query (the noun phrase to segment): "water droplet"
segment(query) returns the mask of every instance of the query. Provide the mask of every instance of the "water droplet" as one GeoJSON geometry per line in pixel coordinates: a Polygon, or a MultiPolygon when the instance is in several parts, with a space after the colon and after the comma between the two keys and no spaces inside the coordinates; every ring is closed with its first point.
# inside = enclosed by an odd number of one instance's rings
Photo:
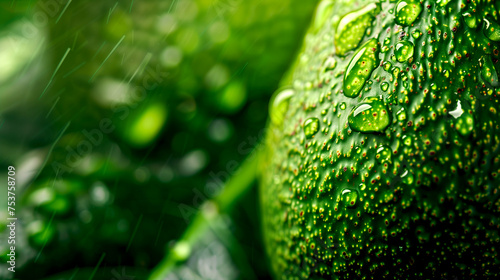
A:
{"type": "Polygon", "coordinates": [[[402,182],[407,185],[408,185],[412,184],[414,179],[413,174],[406,169],[405,168],[401,176],[402,182]]]}
{"type": "Polygon", "coordinates": [[[348,118],[348,123],[352,130],[364,133],[381,133],[388,127],[390,123],[390,119],[389,112],[384,102],[375,97],[366,98],[363,103],[354,108],[350,114],[348,118]]]}
{"type": "Polygon", "coordinates": [[[357,47],[361,41],[364,35],[367,28],[371,26],[373,19],[374,15],[378,13],[379,9],[375,3],[372,3],[359,10],[346,14],[340,21],[336,31],[334,43],[336,48],[337,54],[341,56],[347,52],[357,47]]]}
{"type": "Polygon", "coordinates": [[[462,14],[462,16],[467,26],[471,29],[475,29],[477,26],[477,19],[475,15],[471,12],[468,10],[462,14]]]}
{"type": "Polygon", "coordinates": [[[408,26],[412,24],[416,19],[418,17],[422,10],[422,6],[421,6],[420,2],[419,2],[415,0],[401,0],[397,3],[396,8],[396,10],[395,19],[397,23],[404,26],[408,26]]]}
{"type": "Polygon", "coordinates": [[[486,56],[487,57],[482,57],[480,60],[481,74],[484,81],[493,87],[497,87],[500,86],[498,75],[494,65],[490,57],[486,56]]]}
{"type": "Polygon", "coordinates": [[[340,105],[340,109],[343,110],[347,109],[346,108],[346,103],[344,102],[343,101],[340,105]]]}
{"type": "Polygon", "coordinates": [[[392,149],[391,148],[386,146],[382,146],[377,149],[376,158],[377,159],[379,163],[390,162],[391,162],[392,153],[392,149]]]}
{"type": "Polygon", "coordinates": [[[363,87],[365,82],[370,76],[372,72],[378,65],[376,53],[378,52],[378,43],[376,39],[371,39],[361,47],[350,61],[344,76],[344,95],[348,97],[356,97],[359,93],[363,87]]]}
{"type": "Polygon", "coordinates": [[[416,29],[412,34],[412,36],[414,39],[418,39],[419,38],[421,34],[420,30],[416,29]]]}
{"type": "Polygon", "coordinates": [[[500,25],[493,20],[488,17],[485,17],[484,20],[485,24],[485,28],[484,32],[487,37],[491,40],[496,42],[500,41],[500,25]]]}
{"type": "Polygon", "coordinates": [[[334,70],[337,64],[337,63],[336,59],[332,56],[329,56],[325,61],[323,65],[324,71],[325,72],[331,71],[334,70]]]}
{"type": "Polygon", "coordinates": [[[386,92],[388,90],[389,86],[390,85],[386,82],[382,82],[384,83],[381,83],[380,87],[382,91],[386,92]]]}
{"type": "Polygon", "coordinates": [[[412,58],[414,53],[414,44],[409,41],[400,41],[396,46],[395,53],[396,57],[399,62],[404,62],[408,61],[408,59],[412,58]]]}
{"type": "Polygon", "coordinates": [[[320,122],[318,118],[309,118],[305,121],[304,126],[304,133],[307,139],[308,138],[313,138],[315,134],[319,131],[319,122],[320,122]]]}
{"type": "Polygon", "coordinates": [[[407,117],[406,111],[404,107],[400,109],[396,114],[397,115],[397,119],[400,121],[404,121],[407,117]]]}
{"type": "Polygon", "coordinates": [[[279,126],[283,123],[285,115],[288,109],[290,99],[294,93],[294,89],[285,89],[276,92],[271,101],[269,111],[271,122],[275,125],[279,126]]]}
{"type": "Polygon", "coordinates": [[[403,142],[403,144],[407,146],[411,146],[412,142],[412,141],[411,137],[410,137],[406,135],[405,134],[402,138],[403,142]]]}
{"type": "Polygon", "coordinates": [[[384,70],[387,71],[391,70],[392,65],[393,64],[388,61],[384,63],[384,70]]]}
{"type": "Polygon", "coordinates": [[[352,208],[356,206],[356,203],[358,199],[358,192],[355,190],[347,189],[343,189],[342,192],[342,196],[341,200],[344,202],[344,206],[347,208],[352,208]]]}

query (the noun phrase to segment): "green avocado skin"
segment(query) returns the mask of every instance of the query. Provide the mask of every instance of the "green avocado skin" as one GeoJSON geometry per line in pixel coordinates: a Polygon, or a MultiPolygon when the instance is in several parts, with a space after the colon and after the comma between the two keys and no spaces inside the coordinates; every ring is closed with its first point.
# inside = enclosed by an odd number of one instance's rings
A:
{"type": "Polygon", "coordinates": [[[285,82],[286,87],[277,93],[270,107],[270,120],[267,131],[260,186],[264,241],[275,279],[500,279],[500,118],[500,84],[498,80],[500,39],[500,1],[474,0],[450,0],[410,2],[340,0],[321,2],[314,22],[305,38],[303,49],[285,82]],[[361,22],[349,21],[349,15],[355,14],[361,22]],[[377,4],[375,9],[362,9],[373,3],[377,4]]]}

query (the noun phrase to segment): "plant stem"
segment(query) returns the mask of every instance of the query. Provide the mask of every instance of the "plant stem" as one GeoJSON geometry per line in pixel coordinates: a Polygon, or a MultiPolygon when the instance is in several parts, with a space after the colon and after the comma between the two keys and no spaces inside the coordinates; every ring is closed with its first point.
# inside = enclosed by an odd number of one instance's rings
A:
{"type": "Polygon", "coordinates": [[[191,249],[210,228],[210,224],[217,219],[223,214],[230,213],[235,205],[251,187],[257,176],[258,172],[258,167],[263,149],[258,147],[243,163],[231,178],[226,183],[222,191],[218,196],[211,200],[204,202],[194,219],[182,236],[175,245],[155,268],[151,274],[148,280],[164,280],[171,271],[180,263],[189,259],[191,253],[191,249]]]}

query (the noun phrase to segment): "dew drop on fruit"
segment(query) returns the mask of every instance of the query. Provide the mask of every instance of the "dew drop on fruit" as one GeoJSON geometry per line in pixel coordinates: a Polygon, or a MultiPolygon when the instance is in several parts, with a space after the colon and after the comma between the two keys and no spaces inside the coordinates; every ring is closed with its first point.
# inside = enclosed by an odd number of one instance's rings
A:
{"type": "Polygon", "coordinates": [[[396,45],[395,51],[396,59],[400,62],[405,62],[412,58],[414,53],[414,44],[409,41],[402,41],[397,44],[396,45]]]}
{"type": "Polygon", "coordinates": [[[404,107],[400,109],[396,114],[398,120],[400,121],[404,121],[407,117],[406,111],[404,107]]]}
{"type": "Polygon", "coordinates": [[[357,47],[361,41],[365,33],[367,28],[371,26],[373,19],[374,15],[378,13],[378,6],[374,3],[372,3],[356,11],[346,14],[340,21],[337,27],[334,41],[336,49],[338,55],[342,56],[347,52],[357,47]]]}
{"type": "Polygon", "coordinates": [[[366,81],[370,76],[372,72],[378,65],[377,57],[376,56],[379,48],[377,39],[371,39],[360,48],[356,53],[349,63],[347,70],[344,75],[343,86],[344,91],[344,95],[348,97],[356,97],[359,93],[363,87],[366,81]]]}
{"type": "Polygon", "coordinates": [[[390,123],[390,118],[388,109],[384,102],[375,97],[364,99],[363,103],[354,108],[350,114],[348,118],[348,122],[351,129],[358,132],[367,133],[381,133],[387,128],[390,123]]]}
{"type": "Polygon", "coordinates": [[[391,148],[386,146],[382,146],[377,149],[376,158],[379,163],[391,162],[392,153],[392,149],[391,148]]]}
{"type": "Polygon", "coordinates": [[[492,19],[488,17],[485,17],[484,20],[485,24],[484,25],[485,29],[484,32],[487,37],[491,40],[496,42],[500,41],[500,25],[497,23],[492,19]]]}
{"type": "Polygon", "coordinates": [[[315,134],[319,131],[319,127],[320,123],[319,119],[312,117],[314,118],[309,118],[305,121],[304,126],[304,133],[307,139],[314,137],[315,134]]]}
{"type": "Polygon", "coordinates": [[[280,126],[283,122],[284,118],[289,106],[289,101],[294,93],[294,89],[289,89],[280,90],[275,93],[270,104],[269,109],[269,113],[271,121],[274,125],[280,126]]]}
{"type": "Polygon", "coordinates": [[[397,23],[404,26],[408,26],[412,24],[416,19],[422,11],[422,7],[419,1],[415,0],[400,0],[396,5],[396,10],[395,19],[397,23]]]}
{"type": "Polygon", "coordinates": [[[358,193],[356,190],[352,189],[347,189],[347,188],[342,190],[341,200],[343,201],[345,207],[348,208],[352,208],[356,206],[356,203],[358,199],[358,193]]]}
{"type": "Polygon", "coordinates": [[[340,105],[340,109],[343,110],[347,109],[346,108],[346,103],[344,102],[343,101],[340,105]]]}

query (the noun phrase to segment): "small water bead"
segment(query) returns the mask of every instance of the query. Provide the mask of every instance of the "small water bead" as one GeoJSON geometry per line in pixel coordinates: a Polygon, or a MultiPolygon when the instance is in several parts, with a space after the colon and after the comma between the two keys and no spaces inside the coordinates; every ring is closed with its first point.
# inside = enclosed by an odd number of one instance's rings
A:
{"type": "Polygon", "coordinates": [[[392,151],[393,152],[391,148],[386,146],[383,146],[378,148],[376,154],[376,158],[379,163],[391,162],[392,155],[392,151]]]}
{"type": "Polygon", "coordinates": [[[422,7],[420,3],[416,0],[400,0],[396,5],[396,10],[395,19],[397,23],[404,26],[408,26],[412,24],[417,18],[420,14],[422,10],[422,7]]]}
{"type": "Polygon", "coordinates": [[[358,194],[357,190],[351,189],[347,189],[347,188],[342,190],[341,199],[344,203],[344,206],[347,208],[351,208],[355,207],[358,199],[358,194]]]}
{"type": "Polygon", "coordinates": [[[359,105],[353,109],[348,118],[348,122],[351,129],[358,132],[367,133],[382,133],[389,125],[391,120],[390,119],[389,112],[385,103],[377,98],[375,97],[371,97],[365,99],[362,104],[359,105]]]}
{"type": "Polygon", "coordinates": [[[421,34],[420,30],[416,29],[412,34],[412,36],[414,39],[418,39],[419,38],[421,34]]]}
{"type": "Polygon", "coordinates": [[[392,63],[390,62],[385,62],[383,65],[383,69],[386,71],[390,71],[390,70],[392,67],[392,63]]]}
{"type": "Polygon", "coordinates": [[[407,117],[406,111],[404,107],[400,109],[396,114],[397,115],[397,119],[400,121],[404,121],[407,117]]]}
{"type": "Polygon", "coordinates": [[[295,93],[293,89],[286,89],[282,90],[278,90],[274,95],[270,104],[269,111],[271,122],[275,125],[279,126],[283,124],[284,119],[285,115],[288,110],[289,104],[290,99],[295,93]]]}
{"type": "Polygon", "coordinates": [[[314,136],[319,130],[320,122],[318,118],[316,118],[312,117],[314,118],[309,118],[305,121],[304,126],[304,133],[307,139],[308,138],[309,139],[314,137],[314,136]]]}
{"type": "Polygon", "coordinates": [[[342,56],[347,52],[357,47],[361,41],[365,33],[367,28],[371,26],[374,16],[379,12],[379,8],[376,3],[372,3],[356,11],[347,14],[341,19],[337,28],[334,41],[336,49],[338,55],[342,56]]]}
{"type": "Polygon", "coordinates": [[[486,17],[484,18],[485,24],[485,28],[484,32],[487,37],[491,40],[496,42],[500,41],[500,25],[497,23],[492,19],[488,17],[486,17]]]}
{"type": "Polygon", "coordinates": [[[356,97],[362,89],[366,81],[370,76],[374,69],[378,66],[378,62],[377,53],[379,48],[377,39],[371,39],[360,48],[351,60],[344,75],[343,86],[344,91],[344,95],[348,97],[356,97]]]}
{"type": "Polygon", "coordinates": [[[346,103],[344,102],[343,101],[340,105],[340,109],[343,110],[347,109],[346,108],[346,103]]]}
{"type": "Polygon", "coordinates": [[[414,179],[413,174],[406,169],[404,169],[403,172],[400,177],[401,178],[403,183],[407,185],[411,185],[413,183],[414,179]]]}
{"type": "Polygon", "coordinates": [[[412,141],[411,137],[410,137],[406,135],[405,134],[402,138],[403,142],[403,144],[407,146],[411,146],[412,145],[412,141]]]}
{"type": "Polygon", "coordinates": [[[462,15],[463,19],[467,26],[471,29],[475,29],[477,26],[477,19],[476,17],[471,11],[467,10],[462,15]]]}
{"type": "Polygon", "coordinates": [[[389,86],[390,85],[386,82],[382,82],[384,83],[381,83],[380,87],[382,91],[386,92],[388,90],[389,86]]]}
{"type": "Polygon", "coordinates": [[[408,41],[401,41],[396,45],[395,52],[396,57],[399,62],[405,62],[412,58],[414,53],[414,45],[412,42],[408,41]]]}

